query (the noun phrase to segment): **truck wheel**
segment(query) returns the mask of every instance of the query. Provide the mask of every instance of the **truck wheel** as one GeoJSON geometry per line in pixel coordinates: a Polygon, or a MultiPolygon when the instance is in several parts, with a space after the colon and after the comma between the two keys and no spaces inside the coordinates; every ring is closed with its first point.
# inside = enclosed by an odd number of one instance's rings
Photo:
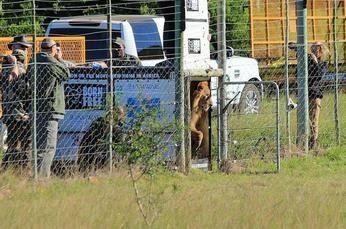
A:
{"type": "Polygon", "coordinates": [[[255,114],[259,113],[260,109],[261,97],[259,89],[253,84],[246,84],[242,92],[239,105],[239,109],[240,113],[245,114],[255,114]]]}

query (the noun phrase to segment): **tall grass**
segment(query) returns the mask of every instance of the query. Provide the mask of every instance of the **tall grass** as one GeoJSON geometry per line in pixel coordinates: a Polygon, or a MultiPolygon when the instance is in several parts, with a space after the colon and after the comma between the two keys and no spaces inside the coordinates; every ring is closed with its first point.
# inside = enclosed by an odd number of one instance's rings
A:
{"type": "MultiPolygon", "coordinates": [[[[153,203],[158,214],[151,227],[156,228],[331,228],[346,228],[346,158],[345,149],[339,148],[332,148],[324,156],[316,157],[293,158],[283,161],[281,174],[256,175],[240,174],[227,175],[216,173],[205,173],[198,171],[194,171],[188,176],[163,171],[152,183],[153,203]]],[[[130,180],[126,172],[119,170],[112,176],[83,179],[79,178],[63,180],[55,177],[49,182],[36,184],[32,181],[13,176],[9,173],[0,175],[0,228],[138,228],[147,227],[137,208],[130,180]]],[[[143,179],[140,184],[140,188],[146,190],[150,184],[149,180],[143,179]]]]}
{"type": "MultiPolygon", "coordinates": [[[[328,150],[320,157],[307,156],[287,159],[282,162],[282,170],[280,174],[260,174],[254,175],[249,173],[228,175],[217,173],[205,173],[193,170],[189,176],[163,171],[152,181],[145,179],[140,180],[138,186],[144,193],[150,192],[152,197],[148,206],[152,206],[151,212],[155,219],[150,227],[157,228],[346,228],[346,148],[333,148],[334,124],[334,117],[331,109],[333,98],[332,94],[326,94],[322,104],[320,144],[328,150]]],[[[54,178],[46,182],[36,183],[30,179],[18,177],[8,172],[0,174],[0,228],[138,228],[147,227],[137,207],[131,180],[127,172],[120,168],[112,176],[84,178],[79,177],[68,179],[54,178]]],[[[268,171],[274,169],[272,162],[275,154],[275,100],[271,97],[265,97],[260,115],[248,115],[230,114],[229,123],[233,143],[229,145],[232,158],[239,160],[248,159],[253,162],[251,169],[268,171]],[[258,159],[270,162],[268,166],[258,163],[258,159]]],[[[282,151],[285,145],[284,97],[280,101],[282,151]]],[[[296,131],[295,110],[292,114],[292,134],[296,131]]],[[[345,95],[341,95],[340,115],[344,111],[345,95]]],[[[340,116],[342,131],[345,127],[343,121],[344,117],[340,116]]],[[[345,144],[345,129],[342,133],[342,143],[345,144]]],[[[216,141],[214,137],[213,143],[215,153],[216,141]]]]}

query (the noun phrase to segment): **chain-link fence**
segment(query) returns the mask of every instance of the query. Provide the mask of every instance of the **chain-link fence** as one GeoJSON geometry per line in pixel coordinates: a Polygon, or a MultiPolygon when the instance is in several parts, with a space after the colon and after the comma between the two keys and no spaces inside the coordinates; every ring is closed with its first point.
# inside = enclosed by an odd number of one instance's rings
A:
{"type": "MultiPolygon", "coordinates": [[[[220,36],[219,1],[139,1],[135,2],[119,1],[49,1],[22,1],[1,1],[0,37],[11,37],[7,44],[1,44],[2,52],[13,56],[2,55],[2,125],[1,138],[3,166],[12,165],[39,174],[41,165],[54,156],[52,171],[59,172],[68,168],[88,172],[100,169],[111,170],[115,163],[140,148],[147,153],[160,151],[167,161],[176,161],[189,166],[190,146],[190,125],[191,97],[199,82],[209,81],[209,68],[220,68],[220,63],[215,60],[222,50],[218,49],[216,38],[220,36]],[[184,87],[185,68],[199,65],[205,77],[194,74],[186,81],[198,82],[189,88],[184,87]],[[42,53],[54,52],[61,60],[54,59],[42,53]],[[186,31],[184,41],[180,39],[182,30],[186,31]],[[53,40],[41,42],[44,37],[53,37],[53,40]],[[195,13],[207,6],[209,11],[203,10],[203,14],[195,13]],[[188,131],[185,147],[184,129],[188,131]],[[202,36],[200,40],[193,37],[194,33],[202,36]]],[[[303,151],[298,139],[304,138],[313,152],[319,153],[330,146],[345,145],[345,122],[343,116],[344,80],[345,2],[325,0],[307,1],[308,16],[305,25],[300,23],[296,16],[303,11],[295,7],[296,2],[288,1],[233,0],[226,2],[226,45],[233,47],[226,50],[225,82],[232,82],[225,89],[242,85],[228,99],[246,97],[247,92],[259,89],[262,104],[249,106],[231,101],[228,111],[228,158],[240,161],[254,157],[263,161],[274,161],[276,153],[275,116],[280,115],[280,150],[284,156],[303,151]],[[279,87],[280,100],[276,101],[273,88],[238,83],[255,81],[274,81],[279,87]],[[306,28],[307,44],[297,43],[297,35],[302,27],[306,28]],[[275,102],[280,102],[279,113],[275,109],[275,102]],[[243,113],[258,113],[249,115],[243,113]]],[[[212,159],[217,159],[218,146],[222,140],[217,134],[217,125],[211,125],[211,135],[212,159]]],[[[214,104],[219,104],[217,98],[212,98],[214,104]]]]}
{"type": "MultiPolygon", "coordinates": [[[[252,0],[247,2],[241,1],[226,1],[226,10],[231,13],[226,15],[226,44],[233,47],[227,54],[225,82],[233,82],[257,80],[256,67],[249,59],[242,59],[236,56],[253,57],[258,63],[259,75],[263,81],[273,81],[279,86],[280,92],[280,145],[281,157],[308,153],[315,154],[323,153],[327,148],[345,144],[343,114],[344,80],[344,68],[345,10],[345,1],[329,1],[325,0],[315,1],[262,1],[252,0]],[[305,36],[306,43],[302,44],[297,41],[297,36],[305,36]],[[298,4],[303,4],[300,9],[298,4]]],[[[235,152],[240,152],[239,148],[243,148],[242,142],[248,147],[245,151],[249,155],[254,152],[251,143],[246,145],[246,133],[249,132],[254,135],[258,134],[260,139],[268,137],[261,132],[261,119],[262,115],[273,120],[274,110],[264,115],[260,109],[258,115],[251,118],[258,121],[254,123],[236,119],[231,123],[223,124],[228,131],[225,142],[214,132],[214,139],[218,138],[221,142],[213,144],[214,157],[217,158],[217,152],[225,153],[220,147],[224,144],[228,145],[226,153],[230,156],[235,152]],[[246,126],[243,130],[236,130],[239,126],[246,126]],[[235,140],[234,135],[239,137],[235,140]]],[[[242,96],[247,90],[240,90],[225,86],[226,95],[225,100],[242,96]]],[[[243,117],[239,111],[244,110],[241,105],[233,105],[231,110],[230,117],[243,117]]],[[[211,21],[217,22],[217,5],[211,8],[211,21]]],[[[217,35],[216,28],[212,22],[212,37],[217,35]]],[[[264,88],[264,95],[270,94],[270,89],[264,88]]],[[[265,146],[270,148],[274,141],[269,142],[265,146]]],[[[257,111],[258,107],[252,107],[247,109],[257,111]]]]}
{"type": "Polygon", "coordinates": [[[180,56],[176,52],[176,44],[180,45],[179,30],[175,28],[178,17],[173,0],[167,3],[142,1],[130,3],[126,1],[83,1],[84,6],[78,1],[64,1],[57,3],[53,1],[1,1],[1,23],[5,26],[1,34],[3,43],[2,70],[2,169],[12,168],[37,177],[49,177],[50,173],[63,174],[73,172],[94,173],[98,170],[110,171],[120,162],[135,160],[146,162],[154,158],[175,164],[177,153],[181,145],[178,134],[182,135],[179,117],[182,102],[179,63],[180,56]]]}
{"type": "MultiPolygon", "coordinates": [[[[279,88],[274,82],[266,81],[249,81],[245,82],[227,82],[217,88],[220,95],[220,90],[223,86],[227,92],[225,100],[226,107],[219,107],[218,112],[218,117],[227,116],[227,122],[226,126],[219,126],[220,130],[226,127],[228,132],[227,141],[227,157],[229,161],[227,170],[243,171],[244,172],[261,172],[265,173],[279,171],[280,169],[280,123],[279,88]]],[[[220,154],[217,158],[221,158],[220,154]]]]}

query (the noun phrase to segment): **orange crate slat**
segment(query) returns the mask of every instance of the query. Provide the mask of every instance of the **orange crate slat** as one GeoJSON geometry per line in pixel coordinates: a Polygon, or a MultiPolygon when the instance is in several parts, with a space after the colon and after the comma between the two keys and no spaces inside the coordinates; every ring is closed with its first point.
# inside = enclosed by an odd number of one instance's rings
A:
{"type": "MultiPolygon", "coordinates": [[[[85,63],[85,37],[52,37],[55,41],[60,42],[63,52],[63,58],[66,60],[71,61],[75,63],[85,63]]],[[[8,49],[7,44],[11,42],[14,39],[11,37],[1,37],[0,40],[0,53],[9,54],[12,52],[8,49]]],[[[41,43],[44,38],[45,37],[37,37],[36,40],[36,51],[39,52],[41,43]]],[[[27,55],[28,59],[31,57],[32,50],[30,48],[27,55]]],[[[27,37],[28,42],[32,42],[32,37],[27,37]]]]}

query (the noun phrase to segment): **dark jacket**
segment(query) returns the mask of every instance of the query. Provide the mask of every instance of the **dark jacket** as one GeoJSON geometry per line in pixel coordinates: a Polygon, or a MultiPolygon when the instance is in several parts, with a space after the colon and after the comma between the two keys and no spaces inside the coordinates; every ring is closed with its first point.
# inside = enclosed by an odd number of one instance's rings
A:
{"type": "Polygon", "coordinates": [[[308,59],[308,88],[309,98],[312,99],[319,98],[323,98],[324,87],[322,83],[322,79],[326,72],[328,67],[328,64],[323,62],[319,59],[317,64],[309,54],[308,59]]]}
{"type": "Polygon", "coordinates": [[[26,79],[26,70],[24,64],[20,62],[17,63],[19,73],[17,77],[10,81],[9,79],[13,66],[4,68],[2,73],[2,77],[3,107],[3,121],[7,124],[13,121],[13,120],[20,121],[26,120],[28,118],[29,106],[27,105],[30,98],[30,93],[29,89],[26,85],[27,80],[26,79]]]}
{"type": "MultiPolygon", "coordinates": [[[[114,58],[113,61],[113,67],[122,66],[142,66],[141,62],[140,62],[139,58],[136,57],[128,54],[124,54],[126,55],[122,58],[114,58]]],[[[106,64],[109,66],[109,63],[106,64]]]]}
{"type": "MultiPolygon", "coordinates": [[[[46,53],[38,53],[36,57],[37,67],[37,112],[40,114],[51,114],[57,117],[62,118],[65,113],[65,101],[64,90],[62,82],[68,80],[70,76],[70,73],[67,67],[63,62],[58,60],[52,56],[46,53]]],[[[31,77],[33,76],[34,72],[33,70],[34,66],[31,61],[28,71],[31,77]]]]}

